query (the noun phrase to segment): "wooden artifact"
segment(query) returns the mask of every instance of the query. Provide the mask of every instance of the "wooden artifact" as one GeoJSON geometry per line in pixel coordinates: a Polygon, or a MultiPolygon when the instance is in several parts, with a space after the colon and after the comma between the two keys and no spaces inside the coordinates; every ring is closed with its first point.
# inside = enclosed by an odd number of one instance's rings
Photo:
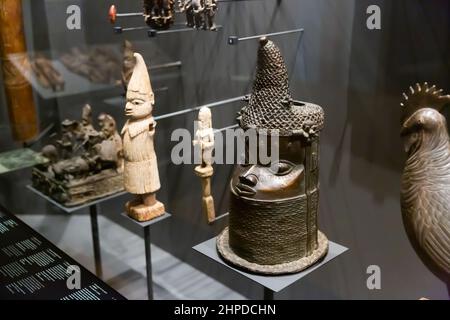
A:
{"type": "Polygon", "coordinates": [[[32,89],[29,83],[12,62],[12,55],[23,65],[25,70],[29,70],[30,64],[27,55],[27,51],[22,20],[22,5],[21,1],[13,0],[0,0],[0,55],[3,72],[7,105],[13,137],[15,140],[23,142],[32,139],[38,132],[38,123],[32,89]]]}
{"type": "Polygon", "coordinates": [[[217,249],[225,260],[240,267],[256,273],[273,274],[296,273],[312,265],[324,257],[328,250],[328,239],[318,228],[317,220],[319,197],[319,135],[324,125],[324,114],[321,107],[311,103],[291,100],[286,66],[277,45],[263,37],[260,41],[257,71],[252,94],[248,97],[246,105],[242,108],[237,122],[244,131],[255,130],[259,138],[266,134],[268,144],[279,142],[279,159],[272,159],[270,165],[262,165],[260,155],[251,144],[250,139],[246,140],[246,159],[245,164],[237,166],[230,184],[229,226],[217,237],[217,249]],[[251,162],[251,149],[257,155],[256,161],[251,162]]]}
{"type": "Polygon", "coordinates": [[[422,85],[418,84],[414,87],[410,87],[408,94],[403,93],[401,128],[401,134],[404,140],[407,158],[402,178],[401,201],[402,216],[405,229],[411,244],[422,261],[436,276],[446,283],[450,293],[450,149],[449,136],[445,117],[440,113],[446,105],[450,105],[450,95],[442,95],[442,91],[426,83],[422,85]]]}
{"type": "Polygon", "coordinates": [[[214,200],[211,193],[211,178],[213,174],[212,159],[212,152],[214,148],[214,133],[212,127],[212,118],[210,109],[207,107],[202,107],[199,112],[197,123],[198,127],[195,133],[195,139],[193,140],[194,150],[196,151],[198,160],[202,163],[195,167],[195,172],[197,176],[201,178],[202,186],[202,210],[207,219],[208,223],[213,223],[215,219],[215,215],[214,200]]]}
{"type": "Polygon", "coordinates": [[[47,163],[36,165],[32,171],[32,181],[35,188],[66,206],[77,206],[99,198],[113,194],[123,190],[123,170],[122,141],[117,131],[115,121],[110,115],[104,114],[98,116],[100,131],[96,130],[92,123],[92,111],[90,105],[85,105],[83,108],[81,121],[67,120],[62,121],[62,132],[60,137],[53,143],[46,146],[42,149],[42,155],[48,159],[47,163]]]}
{"type": "Polygon", "coordinates": [[[124,148],[124,181],[125,189],[129,192],[136,195],[136,198],[126,204],[126,211],[129,216],[138,221],[147,221],[162,215],[166,212],[163,204],[156,200],[156,193],[160,188],[160,184],[157,160],[156,154],[154,148],[154,139],[156,123],[152,115],[153,108],[155,101],[148,71],[144,59],[139,53],[135,53],[136,64],[131,78],[127,90],[125,113],[128,119],[122,131],[124,148]]]}

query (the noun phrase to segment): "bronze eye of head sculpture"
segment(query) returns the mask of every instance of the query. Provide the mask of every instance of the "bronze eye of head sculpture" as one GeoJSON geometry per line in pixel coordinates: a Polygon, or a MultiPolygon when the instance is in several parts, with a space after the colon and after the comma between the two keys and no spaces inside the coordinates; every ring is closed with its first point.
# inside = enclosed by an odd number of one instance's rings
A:
{"type": "Polygon", "coordinates": [[[280,138],[280,159],[272,163],[266,165],[258,164],[244,164],[237,167],[231,183],[232,187],[230,191],[242,197],[258,200],[287,199],[294,197],[305,191],[305,168],[303,161],[305,154],[300,141],[289,141],[289,138],[280,138]]]}
{"type": "Polygon", "coordinates": [[[247,103],[241,110],[238,120],[239,125],[244,131],[255,130],[258,137],[266,136],[268,145],[278,142],[279,157],[266,163],[257,155],[255,163],[251,163],[251,154],[252,147],[250,139],[246,140],[246,162],[237,166],[230,182],[229,226],[217,237],[217,248],[221,256],[227,261],[239,267],[256,273],[271,274],[296,273],[312,265],[324,257],[328,249],[328,241],[325,235],[318,230],[317,222],[319,187],[318,175],[319,149],[319,135],[324,123],[324,113],[320,106],[310,103],[291,100],[287,71],[280,51],[277,46],[265,38],[261,38],[260,44],[256,77],[251,95],[246,99],[247,103]]]}
{"type": "Polygon", "coordinates": [[[440,112],[446,105],[450,105],[450,95],[442,96],[442,90],[437,90],[435,86],[430,87],[425,83],[411,88],[408,94],[403,93],[401,128],[401,135],[403,139],[407,158],[402,177],[401,204],[403,223],[410,242],[423,263],[438,277],[449,286],[450,282],[450,154],[449,136],[445,117],[440,112]]]}

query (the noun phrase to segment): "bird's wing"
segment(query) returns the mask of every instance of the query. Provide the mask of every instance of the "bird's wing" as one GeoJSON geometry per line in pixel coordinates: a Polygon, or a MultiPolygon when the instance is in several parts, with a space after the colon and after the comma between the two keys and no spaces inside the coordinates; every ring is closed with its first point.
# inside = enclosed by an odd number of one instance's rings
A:
{"type": "Polygon", "coordinates": [[[431,189],[419,195],[421,200],[418,208],[421,212],[423,226],[421,237],[419,241],[426,253],[438,268],[440,273],[443,271],[450,275],[450,188],[447,186],[443,187],[438,185],[431,189]]]}

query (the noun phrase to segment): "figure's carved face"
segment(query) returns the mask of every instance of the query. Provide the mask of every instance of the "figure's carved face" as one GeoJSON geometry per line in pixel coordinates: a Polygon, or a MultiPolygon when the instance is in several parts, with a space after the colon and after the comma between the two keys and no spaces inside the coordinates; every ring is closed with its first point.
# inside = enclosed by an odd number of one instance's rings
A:
{"type": "Polygon", "coordinates": [[[280,159],[274,163],[266,165],[257,164],[243,165],[238,166],[233,176],[231,183],[232,192],[242,197],[257,200],[278,200],[296,197],[303,193],[305,189],[305,184],[304,179],[305,175],[303,161],[305,153],[302,148],[300,140],[295,140],[288,138],[280,138],[280,159]]]}
{"type": "Polygon", "coordinates": [[[141,95],[141,97],[134,95],[127,95],[127,101],[125,109],[125,115],[129,117],[133,120],[141,119],[151,115],[153,108],[153,103],[148,99],[144,99],[141,95]]]}
{"type": "Polygon", "coordinates": [[[211,114],[209,110],[207,111],[202,111],[204,110],[200,111],[198,117],[199,124],[199,129],[207,129],[211,127],[210,122],[211,124],[211,114]]]}

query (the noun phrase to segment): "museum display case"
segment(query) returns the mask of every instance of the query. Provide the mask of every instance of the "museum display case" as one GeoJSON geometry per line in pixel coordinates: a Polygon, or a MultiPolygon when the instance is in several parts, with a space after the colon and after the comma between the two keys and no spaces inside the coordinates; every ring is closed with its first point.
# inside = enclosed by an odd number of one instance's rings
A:
{"type": "Polygon", "coordinates": [[[446,1],[286,0],[0,0],[0,300],[20,299],[105,300],[252,300],[417,299],[448,300],[450,291],[450,150],[448,129],[450,94],[450,3],[446,1]],[[77,288],[77,273],[84,279],[77,288]]]}

